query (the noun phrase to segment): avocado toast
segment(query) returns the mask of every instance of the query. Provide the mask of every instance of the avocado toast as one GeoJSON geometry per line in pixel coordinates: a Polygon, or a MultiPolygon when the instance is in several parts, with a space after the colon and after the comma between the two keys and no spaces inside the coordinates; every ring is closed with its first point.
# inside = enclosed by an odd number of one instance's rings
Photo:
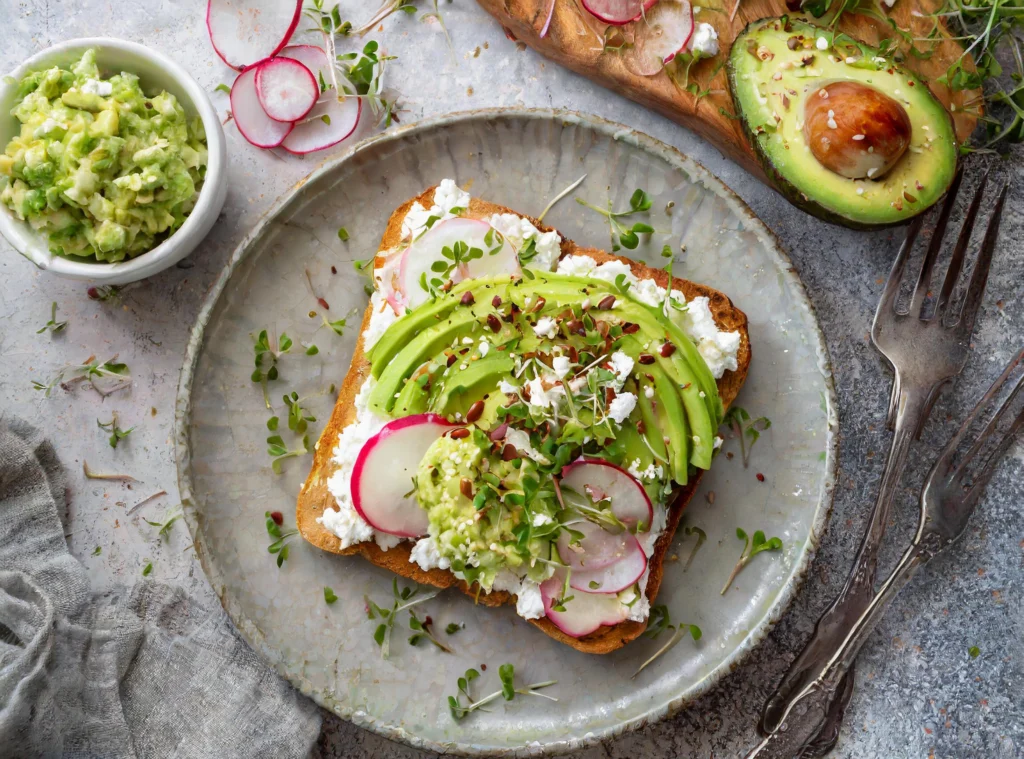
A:
{"type": "Polygon", "coordinates": [[[389,220],[375,264],[375,291],[363,320],[359,342],[330,420],[319,439],[311,472],[298,497],[297,522],[302,537],[326,551],[361,556],[408,579],[442,588],[457,586],[484,605],[515,604],[518,613],[549,635],[586,653],[609,653],[639,636],[661,582],[663,561],[685,507],[720,443],[715,435],[721,416],[742,387],[751,357],[745,317],[721,292],[598,250],[581,248],[536,221],[467,194],[447,180],[397,208],[389,220]]]}

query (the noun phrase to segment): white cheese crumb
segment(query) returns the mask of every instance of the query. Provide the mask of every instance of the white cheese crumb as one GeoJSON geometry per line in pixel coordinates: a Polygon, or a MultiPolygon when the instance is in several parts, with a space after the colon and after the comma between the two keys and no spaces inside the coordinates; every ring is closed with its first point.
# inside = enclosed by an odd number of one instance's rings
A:
{"type": "Polygon", "coordinates": [[[637,399],[635,395],[631,393],[623,393],[616,396],[609,405],[608,414],[617,423],[622,424],[636,406],[637,399]]]}
{"type": "Polygon", "coordinates": [[[827,39],[819,36],[816,41],[816,48],[822,51],[827,50],[829,46],[827,39]]]}
{"type": "Polygon", "coordinates": [[[534,328],[535,334],[539,337],[543,337],[549,339],[553,339],[558,333],[558,328],[556,320],[548,315],[539,319],[534,328]]]}
{"type": "Polygon", "coordinates": [[[714,27],[708,23],[703,22],[698,23],[691,36],[687,48],[696,58],[711,57],[717,55],[719,51],[718,34],[714,27]]]}
{"type": "Polygon", "coordinates": [[[567,356],[555,356],[552,361],[552,368],[555,374],[559,379],[563,379],[569,373],[571,362],[567,356]]]}

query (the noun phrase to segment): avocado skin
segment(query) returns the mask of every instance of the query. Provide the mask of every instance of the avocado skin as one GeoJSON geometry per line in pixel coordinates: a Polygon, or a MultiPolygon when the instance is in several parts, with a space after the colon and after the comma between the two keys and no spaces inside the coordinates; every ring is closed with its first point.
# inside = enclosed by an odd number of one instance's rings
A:
{"type": "MultiPolygon", "coordinates": [[[[829,223],[857,230],[875,230],[905,225],[914,217],[928,210],[941,199],[952,182],[955,171],[951,173],[951,178],[943,190],[931,205],[922,205],[914,215],[890,222],[867,223],[850,219],[839,212],[825,207],[799,190],[780,173],[768,155],[762,148],[750,122],[746,111],[738,106],[734,97],[737,114],[743,125],[745,134],[759,163],[776,190],[792,204],[818,218],[829,223]]],[[[755,27],[779,21],[782,17],[765,17],[749,23],[736,38],[735,49],[741,38],[756,31],[755,27]]],[[[726,64],[727,75],[731,93],[737,90],[737,75],[731,51],[726,64]]],[[[946,115],[952,124],[952,118],[947,111],[946,115]]],[[[915,81],[924,86],[916,76],[915,81]]]]}

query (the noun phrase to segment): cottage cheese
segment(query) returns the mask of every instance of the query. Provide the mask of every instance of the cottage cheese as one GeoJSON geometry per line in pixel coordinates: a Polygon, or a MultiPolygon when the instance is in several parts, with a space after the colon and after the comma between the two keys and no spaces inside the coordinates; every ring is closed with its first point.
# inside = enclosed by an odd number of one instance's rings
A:
{"type": "Polygon", "coordinates": [[[88,79],[80,88],[81,93],[97,95],[104,97],[112,95],[112,83],[108,81],[102,81],[94,79],[88,79]]]}
{"type": "Polygon", "coordinates": [[[555,356],[552,360],[552,368],[556,376],[560,379],[564,379],[569,373],[571,364],[569,357],[565,356],[555,356]]]}
{"type": "Polygon", "coordinates": [[[537,619],[545,616],[545,610],[539,584],[529,579],[524,579],[516,593],[517,597],[516,612],[525,619],[537,619]]]}
{"type": "Polygon", "coordinates": [[[719,50],[718,35],[714,27],[710,23],[700,22],[695,28],[688,44],[687,49],[693,54],[695,58],[712,57],[718,54],[719,50]]]}
{"type": "Polygon", "coordinates": [[[558,263],[557,272],[561,274],[595,278],[613,282],[621,275],[631,284],[630,291],[638,300],[655,307],[664,304],[667,296],[685,309],[667,308],[667,314],[694,342],[699,352],[715,378],[721,378],[726,371],[738,369],[737,355],[740,344],[740,333],[720,331],[711,313],[707,296],[699,296],[688,302],[680,291],[674,290],[670,294],[651,280],[640,280],[634,276],[627,265],[618,261],[611,261],[600,264],[585,256],[567,256],[558,263]]]}
{"type": "Polygon", "coordinates": [[[536,256],[527,264],[531,267],[549,271],[554,269],[561,251],[561,238],[556,231],[541,233],[529,220],[512,213],[493,214],[488,223],[519,251],[530,239],[535,241],[536,256]]]}
{"type": "Polygon", "coordinates": [[[633,393],[622,393],[615,396],[609,405],[608,414],[616,423],[621,424],[625,421],[636,406],[637,398],[633,393]]]}
{"type": "Polygon", "coordinates": [[[410,563],[416,563],[424,572],[436,568],[446,570],[450,568],[450,560],[439,553],[436,541],[433,536],[427,536],[418,540],[413,547],[410,556],[410,563]]]}
{"type": "Polygon", "coordinates": [[[558,325],[555,319],[548,316],[539,319],[534,327],[535,334],[539,337],[550,339],[554,339],[558,334],[558,325]]]}

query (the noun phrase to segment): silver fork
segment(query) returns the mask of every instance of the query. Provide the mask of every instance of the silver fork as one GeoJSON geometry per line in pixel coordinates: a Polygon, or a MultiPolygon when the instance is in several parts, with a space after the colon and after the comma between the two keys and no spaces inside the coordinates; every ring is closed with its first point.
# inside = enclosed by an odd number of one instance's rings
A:
{"type": "Polygon", "coordinates": [[[861,648],[898,593],[922,566],[961,536],[1002,454],[1024,426],[1024,372],[1020,372],[1024,359],[1023,348],[980,401],[942,452],[926,480],[921,496],[921,514],[918,530],[913,542],[864,612],[849,628],[840,646],[832,653],[820,674],[803,688],[783,712],[779,728],[748,754],[746,759],[792,759],[806,755],[804,751],[818,736],[861,648]],[[1015,373],[1020,373],[1013,388],[966,452],[962,452],[965,437],[991,405],[1002,395],[1003,388],[1015,373]]]}
{"type": "MultiPolygon", "coordinates": [[[[778,730],[793,698],[818,677],[857,619],[873,599],[878,557],[897,487],[904,471],[912,441],[918,436],[943,387],[960,374],[968,357],[970,339],[988,275],[1007,187],[1002,189],[988,223],[984,239],[959,311],[950,300],[959,279],[987,182],[987,174],[974,195],[958,237],[933,313],[926,318],[923,308],[931,286],[933,272],[963,176],[958,171],[946,198],[920,270],[908,312],[898,312],[896,307],[907,262],[921,228],[920,217],[911,224],[877,308],[872,330],[872,341],[894,367],[894,380],[886,422],[894,431],[879,491],[854,566],[842,591],[819,620],[811,638],[763,709],[761,727],[766,735],[778,730]]],[[[817,756],[827,752],[834,743],[843,710],[852,694],[852,679],[840,690],[840,700],[835,704],[817,756]]]]}

